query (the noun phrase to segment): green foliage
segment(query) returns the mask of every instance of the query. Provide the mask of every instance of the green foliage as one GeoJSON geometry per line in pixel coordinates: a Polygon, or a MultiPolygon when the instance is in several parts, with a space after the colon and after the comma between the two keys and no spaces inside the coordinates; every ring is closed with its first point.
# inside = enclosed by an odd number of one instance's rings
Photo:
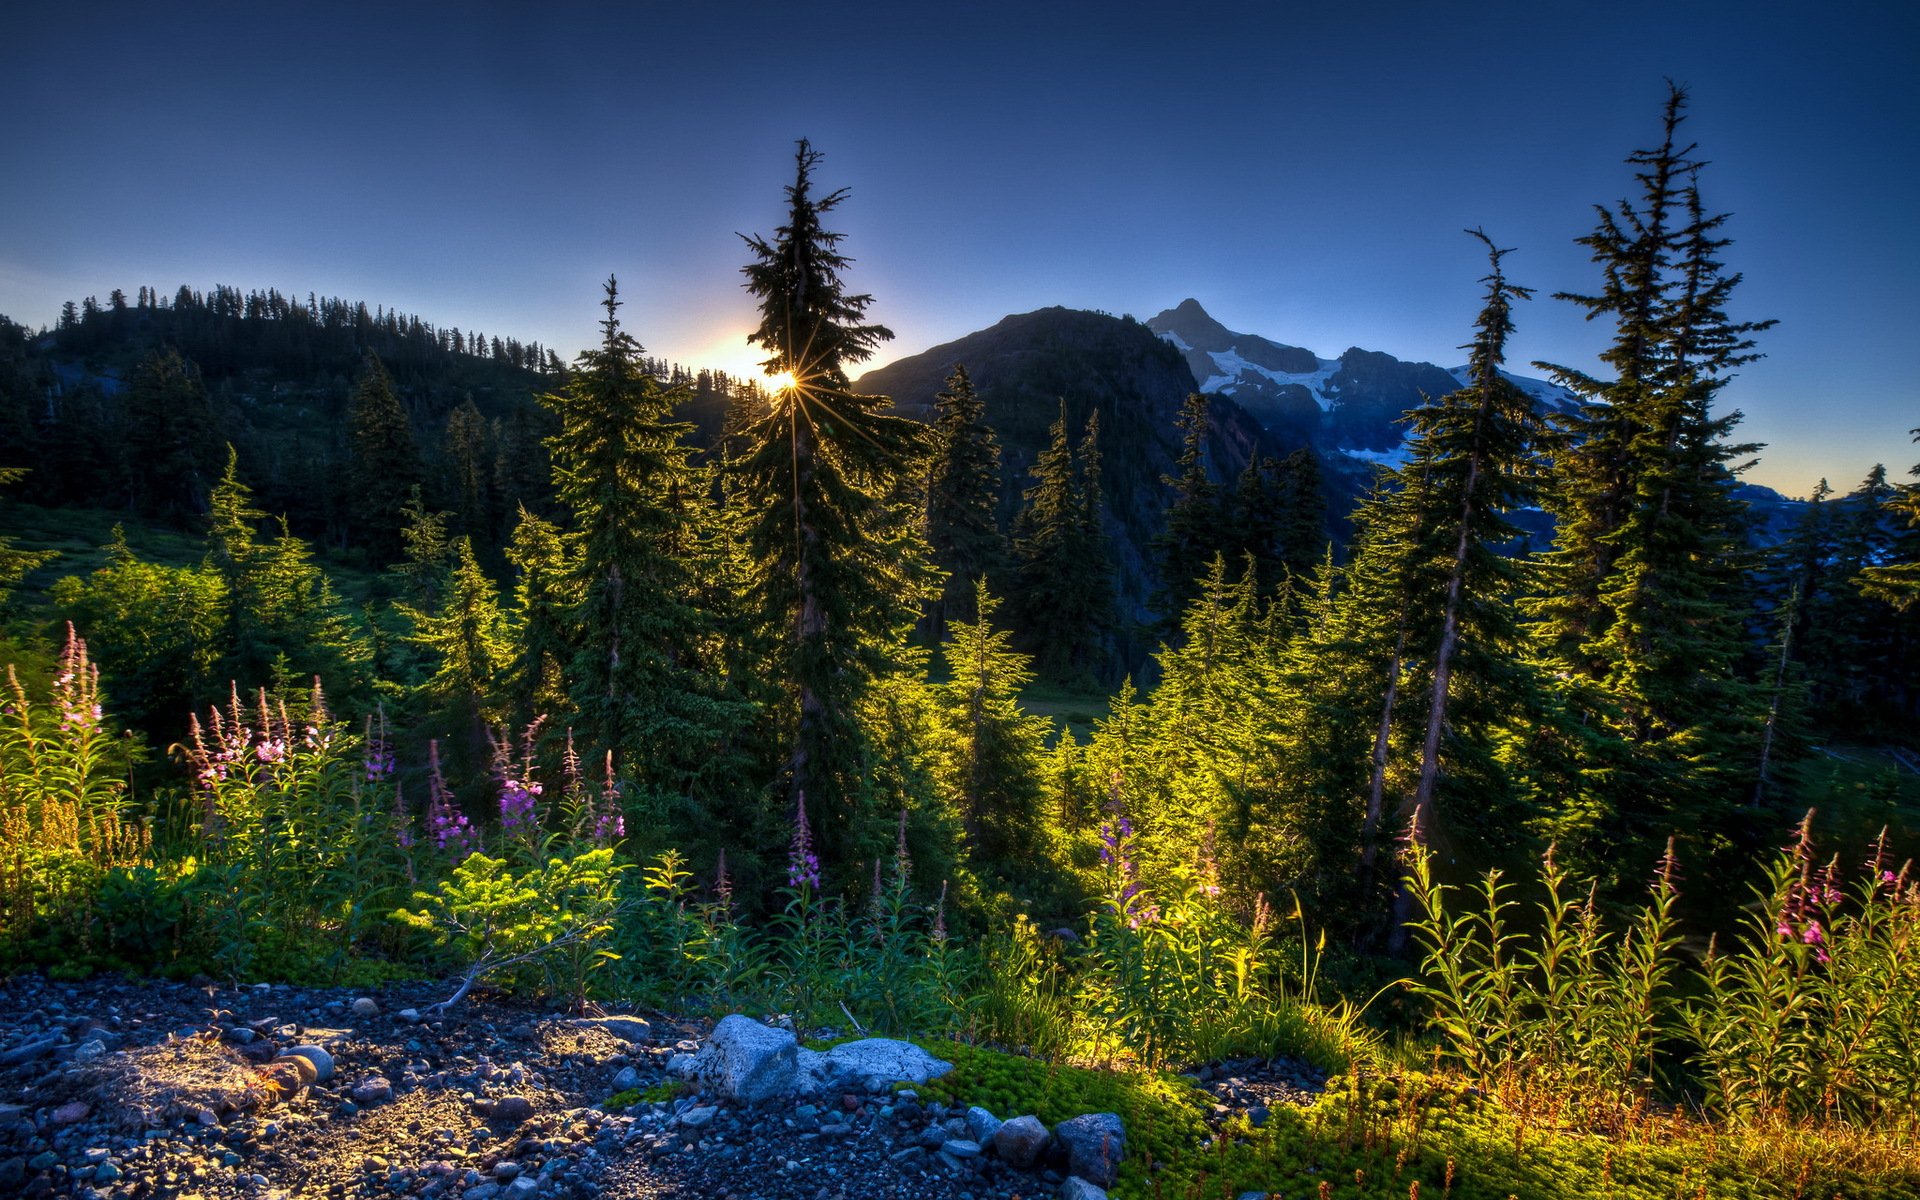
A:
{"type": "Polygon", "coordinates": [[[423,482],[424,471],[409,417],[395,393],[393,380],[378,356],[369,351],[363,362],[348,412],[350,456],[349,475],[352,485],[350,504],[354,528],[378,564],[393,562],[405,546],[402,537],[403,509],[413,490],[423,482]]]}
{"type": "Polygon", "coordinates": [[[1100,483],[1097,410],[1091,411],[1077,457],[1068,440],[1067,405],[1063,398],[1045,450],[1038,455],[1031,470],[1035,483],[1023,495],[1023,504],[1014,526],[1013,543],[1017,588],[1014,594],[1018,624],[1033,651],[1037,672],[1053,681],[1076,685],[1094,680],[1107,634],[1114,623],[1113,569],[1102,521],[1103,498],[1100,483]]]}
{"type": "Polygon", "coordinates": [[[604,944],[613,930],[618,909],[617,883],[628,864],[615,863],[610,847],[554,855],[517,874],[507,861],[476,853],[467,857],[435,891],[413,893],[418,908],[394,910],[394,919],[428,934],[436,945],[448,947],[465,968],[467,985],[499,974],[523,985],[542,978],[548,992],[584,1005],[589,975],[617,955],[604,944]]]}
{"type": "Polygon", "coordinates": [[[947,619],[980,620],[974,601],[977,584],[999,573],[1009,550],[997,522],[1001,467],[1000,443],[994,430],[985,423],[985,408],[963,365],[956,365],[936,399],[926,505],[927,541],[933,565],[948,574],[944,591],[934,607],[933,636],[942,637],[947,619]]]}

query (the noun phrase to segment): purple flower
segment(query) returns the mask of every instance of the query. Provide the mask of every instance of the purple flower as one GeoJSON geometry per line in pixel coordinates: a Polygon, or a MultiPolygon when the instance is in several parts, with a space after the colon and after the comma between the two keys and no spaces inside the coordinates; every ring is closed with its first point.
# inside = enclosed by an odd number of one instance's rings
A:
{"type": "Polygon", "coordinates": [[[817,890],[820,885],[819,861],[812,848],[810,831],[804,805],[804,791],[797,794],[793,833],[789,856],[789,886],[797,889],[804,886],[817,890]]]}
{"type": "Polygon", "coordinates": [[[520,826],[535,826],[538,822],[536,797],[539,791],[539,784],[528,785],[517,779],[508,779],[502,782],[499,802],[502,830],[511,831],[520,826]]]}
{"type": "Polygon", "coordinates": [[[1819,921],[1810,919],[1801,933],[1802,942],[1809,945],[1817,945],[1822,942],[1823,936],[1819,921]]]}

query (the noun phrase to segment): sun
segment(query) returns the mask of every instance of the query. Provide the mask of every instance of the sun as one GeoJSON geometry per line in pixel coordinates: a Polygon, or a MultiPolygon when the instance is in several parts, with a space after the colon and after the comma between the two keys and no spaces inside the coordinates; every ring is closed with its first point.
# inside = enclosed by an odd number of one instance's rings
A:
{"type": "Polygon", "coordinates": [[[764,386],[767,390],[776,393],[786,391],[794,387],[797,381],[796,377],[791,370],[777,372],[767,376],[764,386]]]}

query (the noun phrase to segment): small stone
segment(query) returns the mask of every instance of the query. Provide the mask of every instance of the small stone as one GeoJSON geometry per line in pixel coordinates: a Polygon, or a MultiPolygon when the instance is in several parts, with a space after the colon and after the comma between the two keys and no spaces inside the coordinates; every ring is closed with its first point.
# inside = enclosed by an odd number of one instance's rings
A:
{"type": "Polygon", "coordinates": [[[612,1087],[617,1092],[623,1092],[637,1088],[640,1078],[640,1072],[634,1066],[626,1066],[617,1071],[612,1079],[612,1087]]]}
{"type": "Polygon", "coordinates": [[[204,1127],[211,1127],[219,1123],[218,1116],[211,1107],[202,1106],[193,1110],[192,1119],[204,1127]]]}
{"type": "Polygon", "coordinates": [[[246,1045],[254,1041],[258,1036],[257,1031],[247,1026],[232,1026],[223,1031],[225,1039],[237,1045],[246,1045]]]}
{"type": "Polygon", "coordinates": [[[520,1176],[522,1172],[522,1166],[516,1161],[501,1161],[494,1166],[492,1173],[494,1179],[503,1183],[510,1182],[520,1176]]]}
{"type": "Polygon", "coordinates": [[[332,1078],[335,1068],[333,1057],[330,1052],[317,1045],[302,1045],[290,1047],[286,1055],[306,1058],[315,1069],[317,1082],[326,1082],[332,1078]]]}
{"type": "Polygon", "coordinates": [[[421,1015],[417,1009],[411,1008],[401,1009],[397,1015],[398,1019],[408,1024],[418,1024],[421,1019],[421,1015]]]}
{"type": "Polygon", "coordinates": [[[463,1194],[463,1200],[493,1200],[501,1194],[502,1189],[500,1185],[490,1182],[485,1182],[467,1187],[463,1194]]]}
{"type": "Polygon", "coordinates": [[[516,1200],[532,1196],[540,1189],[540,1182],[535,1179],[522,1176],[506,1186],[505,1195],[516,1200]]]}
{"type": "Polygon", "coordinates": [[[907,1165],[919,1162],[925,1155],[925,1151],[916,1146],[897,1151],[890,1155],[890,1162],[899,1165],[907,1165]]]}
{"type": "Polygon", "coordinates": [[[1270,1116],[1270,1111],[1265,1105],[1254,1105],[1247,1110],[1247,1117],[1250,1125],[1255,1128],[1263,1128],[1270,1116]]]}
{"type": "Polygon", "coordinates": [[[491,1118],[496,1121],[517,1124],[523,1123],[533,1116],[535,1109],[531,1101],[523,1096],[514,1095],[500,1098],[493,1103],[490,1113],[491,1118]]]}
{"type": "Polygon", "coordinates": [[[1119,1116],[1113,1113],[1095,1113],[1072,1118],[1055,1126],[1054,1135],[1067,1151],[1069,1173],[1101,1188],[1110,1187],[1117,1179],[1118,1167],[1126,1152],[1125,1128],[1119,1116]]]}
{"type": "Polygon", "coordinates": [[[392,1099],[393,1091],[391,1082],[383,1076],[376,1075],[363,1080],[352,1088],[351,1095],[355,1103],[364,1106],[382,1103],[392,1099]]]}
{"type": "Polygon", "coordinates": [[[359,997],[352,1002],[351,1011],[356,1016],[366,1018],[378,1016],[381,1011],[376,1001],[369,997],[359,997]]]}
{"type": "Polygon", "coordinates": [[[55,1109],[51,1115],[52,1121],[58,1125],[72,1125],[84,1120],[91,1114],[91,1105],[81,1101],[72,1101],[55,1109]]]}
{"type": "Polygon", "coordinates": [[[980,1157],[981,1147],[978,1142],[968,1139],[951,1139],[944,1142],[940,1148],[941,1152],[957,1159],[967,1159],[980,1157]]]}
{"type": "Polygon", "coordinates": [[[96,1182],[105,1183],[110,1183],[120,1178],[122,1174],[121,1168],[109,1160],[99,1163],[94,1170],[94,1178],[96,1182]]]}
{"type": "Polygon", "coordinates": [[[698,1130],[711,1125],[718,1112],[717,1106],[699,1106],[689,1108],[680,1115],[679,1120],[683,1129],[698,1130]]]}
{"type": "Polygon", "coordinates": [[[73,1051],[72,1061],[76,1063],[86,1063],[91,1062],[107,1054],[107,1048],[104,1042],[98,1039],[92,1039],[83,1043],[73,1051]]]}
{"type": "Polygon", "coordinates": [[[1003,1123],[991,1111],[979,1106],[972,1106],[967,1111],[965,1118],[971,1139],[983,1145],[991,1141],[1003,1123]]]}
{"type": "Polygon", "coordinates": [[[0,1161],[0,1186],[15,1187],[26,1178],[27,1164],[24,1158],[16,1156],[0,1161]]]}
{"type": "Polygon", "coordinates": [[[995,1132],[993,1141],[996,1154],[1005,1162],[1019,1169],[1028,1170],[1038,1163],[1051,1139],[1048,1129],[1036,1116],[1023,1115],[1006,1122],[995,1132]]]}
{"type": "Polygon", "coordinates": [[[1108,1200],[1108,1193],[1102,1188],[1078,1176],[1069,1176],[1062,1185],[1058,1194],[1062,1200],[1108,1200]]]}
{"type": "Polygon", "coordinates": [[[297,1072],[303,1086],[309,1086],[318,1080],[318,1068],[308,1056],[295,1054],[282,1056],[274,1060],[273,1065],[287,1064],[297,1072]]]}

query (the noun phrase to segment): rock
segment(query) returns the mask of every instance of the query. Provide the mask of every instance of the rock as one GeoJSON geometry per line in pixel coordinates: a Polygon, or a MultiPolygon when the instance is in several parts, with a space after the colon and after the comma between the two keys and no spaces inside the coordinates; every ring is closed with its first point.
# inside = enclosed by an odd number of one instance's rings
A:
{"type": "Polygon", "coordinates": [[[1077,1176],[1069,1176],[1062,1185],[1058,1194],[1062,1200],[1108,1200],[1108,1194],[1103,1188],[1077,1176]]]}
{"type": "Polygon", "coordinates": [[[889,1156],[889,1160],[898,1165],[907,1165],[917,1163],[925,1157],[925,1151],[915,1145],[895,1152],[889,1156]]]}
{"type": "Polygon", "coordinates": [[[987,1109],[979,1106],[972,1106],[967,1110],[965,1119],[971,1139],[983,1146],[991,1142],[1003,1122],[987,1109]]]}
{"type": "Polygon", "coordinates": [[[1052,1138],[1048,1129],[1036,1116],[1022,1115],[1001,1124],[993,1136],[994,1151],[1002,1160],[1019,1169],[1030,1170],[1039,1162],[1052,1138]]]}
{"type": "Polygon", "coordinates": [[[1265,1106],[1256,1104],[1248,1109],[1246,1115],[1250,1125],[1254,1128],[1263,1128],[1270,1117],[1270,1110],[1265,1106]]]}
{"type": "Polygon", "coordinates": [[[640,1074],[636,1067],[626,1066],[615,1073],[612,1079],[612,1088],[617,1092],[623,1092],[636,1088],[640,1080],[640,1074]]]}
{"type": "Polygon", "coordinates": [[[362,1080],[351,1089],[353,1102],[364,1107],[391,1100],[393,1096],[393,1089],[389,1080],[382,1076],[376,1075],[362,1080]]]}
{"type": "Polygon", "coordinates": [[[315,1069],[316,1082],[326,1082],[332,1078],[335,1068],[334,1059],[330,1052],[316,1045],[291,1046],[286,1055],[306,1058],[315,1069]]]}
{"type": "Polygon", "coordinates": [[[923,1084],[952,1070],[952,1064],[936,1058],[912,1043],[888,1038],[868,1038],[839,1045],[821,1055],[807,1054],[799,1089],[804,1094],[818,1094],[844,1090],[885,1093],[896,1082],[923,1084]]]}
{"type": "Polygon", "coordinates": [[[27,1171],[27,1164],[24,1158],[17,1156],[0,1161],[0,1186],[15,1187],[25,1179],[27,1171]]]}
{"type": "Polygon", "coordinates": [[[597,1017],[578,1018],[567,1022],[572,1026],[584,1028],[598,1028],[613,1036],[630,1043],[638,1043],[650,1040],[652,1036],[652,1028],[649,1022],[639,1017],[630,1015],[606,1015],[597,1017]]]}
{"type": "Polygon", "coordinates": [[[304,1055],[294,1054],[282,1056],[273,1060],[272,1066],[287,1064],[299,1074],[302,1086],[309,1086],[318,1080],[318,1067],[312,1060],[304,1055]]]}
{"type": "Polygon", "coordinates": [[[274,1094],[273,1098],[276,1102],[297,1095],[307,1084],[308,1073],[301,1070],[299,1064],[305,1060],[295,1058],[276,1061],[263,1069],[262,1074],[274,1094]]]}
{"type": "Polygon", "coordinates": [[[354,1000],[351,1005],[351,1011],[356,1016],[364,1018],[371,1018],[379,1015],[380,1009],[376,1001],[369,997],[361,997],[354,1000]]]}
{"type": "Polygon", "coordinates": [[[512,1200],[524,1200],[538,1192],[541,1186],[538,1180],[522,1176],[506,1186],[504,1195],[512,1200]]]}
{"type": "Polygon", "coordinates": [[[122,1174],[122,1170],[110,1160],[99,1163],[94,1169],[93,1179],[99,1183],[108,1183],[118,1180],[122,1174]]]}
{"type": "Polygon", "coordinates": [[[55,1108],[51,1115],[52,1122],[57,1125],[72,1125],[84,1120],[90,1115],[92,1110],[90,1105],[81,1101],[73,1101],[55,1108]]]}
{"type": "MultiPolygon", "coordinates": [[[[698,1069],[699,1063],[696,1054],[683,1052],[673,1053],[666,1063],[665,1070],[669,1075],[682,1079],[692,1079],[698,1069]]],[[[800,1053],[812,1053],[804,1051],[800,1053]]]]}
{"type": "Polygon", "coordinates": [[[490,1182],[483,1182],[466,1188],[462,1195],[462,1200],[493,1200],[501,1195],[502,1189],[500,1185],[490,1182]]]}
{"type": "Polygon", "coordinates": [[[490,1114],[491,1120],[519,1125],[532,1118],[535,1110],[531,1100],[522,1096],[513,1095],[500,1098],[492,1104],[490,1114]]]}
{"type": "Polygon", "coordinates": [[[967,1159],[979,1157],[981,1150],[981,1143],[968,1139],[950,1139],[943,1142],[940,1147],[940,1151],[957,1159],[967,1159]]]}
{"type": "Polygon", "coordinates": [[[681,1114],[679,1118],[682,1128],[696,1131],[707,1127],[712,1123],[718,1111],[717,1106],[696,1106],[688,1109],[681,1114]]]}
{"type": "Polygon", "coordinates": [[[107,1048],[104,1042],[98,1039],[92,1039],[81,1044],[73,1052],[72,1061],[76,1063],[88,1063],[103,1057],[107,1052],[107,1048]]]}
{"type": "Polygon", "coordinates": [[[247,1026],[231,1026],[224,1031],[223,1035],[226,1040],[235,1044],[243,1046],[253,1042],[258,1036],[258,1032],[247,1026]]]}
{"type": "Polygon", "coordinates": [[[1111,1187],[1117,1178],[1118,1167],[1125,1154],[1125,1130],[1121,1119],[1114,1113],[1096,1113],[1072,1118],[1057,1125],[1052,1133],[1067,1152],[1069,1173],[1102,1188],[1111,1187]]]}
{"type": "Polygon", "coordinates": [[[520,1176],[523,1167],[517,1162],[508,1160],[497,1163],[492,1170],[492,1175],[494,1179],[503,1183],[510,1182],[520,1176]]]}
{"type": "Polygon", "coordinates": [[[796,1090],[798,1044],[790,1031],[774,1029],[736,1013],[721,1019],[706,1044],[699,1051],[692,1066],[692,1076],[705,1087],[742,1103],[757,1103],[791,1096],[796,1090]]]}

